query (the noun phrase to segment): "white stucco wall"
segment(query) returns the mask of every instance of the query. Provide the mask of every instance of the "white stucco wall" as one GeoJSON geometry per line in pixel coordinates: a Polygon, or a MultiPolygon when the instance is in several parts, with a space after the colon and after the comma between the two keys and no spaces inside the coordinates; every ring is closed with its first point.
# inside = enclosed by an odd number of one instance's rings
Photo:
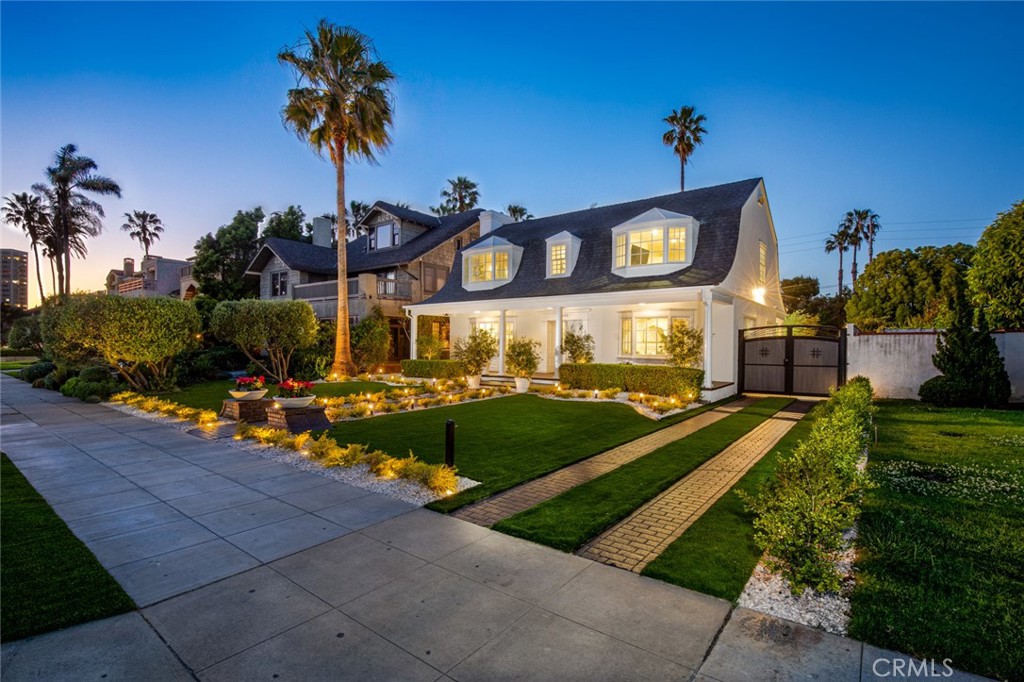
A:
{"type": "MultiPolygon", "coordinates": [[[[919,386],[925,381],[939,374],[930,360],[936,349],[937,332],[914,333],[850,334],[848,338],[848,377],[863,375],[870,379],[877,395],[883,398],[917,399],[919,386]]],[[[1024,402],[1024,332],[1006,332],[993,334],[1011,380],[1011,402],[1024,402]]]]}
{"type": "MultiPolygon", "coordinates": [[[[785,316],[779,280],[779,264],[777,239],[766,195],[761,184],[748,198],[741,212],[740,231],[736,255],[730,272],[719,288],[740,297],[749,299],[753,297],[755,289],[761,288],[759,277],[759,242],[764,242],[767,246],[767,254],[764,301],[765,305],[776,312],[780,318],[785,316]]],[[[768,324],[775,324],[774,320],[768,324]]]]}

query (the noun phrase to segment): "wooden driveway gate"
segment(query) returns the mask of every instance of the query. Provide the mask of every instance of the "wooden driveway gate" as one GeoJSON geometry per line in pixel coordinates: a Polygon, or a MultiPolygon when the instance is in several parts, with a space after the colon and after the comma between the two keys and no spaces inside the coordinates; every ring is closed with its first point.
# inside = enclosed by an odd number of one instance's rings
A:
{"type": "Polygon", "coordinates": [[[833,327],[800,325],[749,328],[739,331],[738,384],[740,391],[778,394],[827,396],[830,389],[842,386],[846,379],[846,330],[833,327]]]}

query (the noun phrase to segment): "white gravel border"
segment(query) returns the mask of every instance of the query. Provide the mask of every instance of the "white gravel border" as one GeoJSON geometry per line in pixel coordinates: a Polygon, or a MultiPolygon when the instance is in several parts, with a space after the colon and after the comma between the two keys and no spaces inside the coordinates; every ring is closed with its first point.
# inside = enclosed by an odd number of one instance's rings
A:
{"type": "MultiPolygon", "coordinates": [[[[237,440],[227,437],[207,442],[223,444],[233,448],[245,450],[262,458],[290,465],[297,469],[420,506],[446,497],[413,482],[401,479],[383,479],[370,472],[367,464],[350,467],[325,467],[302,456],[298,452],[261,444],[250,440],[237,440]]],[[[194,422],[182,420],[157,413],[148,412],[124,404],[107,402],[102,404],[110,408],[124,413],[185,431],[190,431],[199,428],[194,422]]],[[[467,490],[480,484],[480,482],[457,475],[458,486],[456,492],[467,490]]],[[[214,428],[237,424],[232,421],[221,420],[209,426],[214,428]]]]}
{"type": "Polygon", "coordinates": [[[640,414],[653,420],[658,421],[702,406],[702,403],[694,403],[662,413],[657,412],[645,405],[628,400],[628,393],[619,393],[613,398],[585,398],[565,397],[537,392],[528,393],[545,399],[575,402],[604,403],[617,403],[624,404],[632,408],[640,414]]]}

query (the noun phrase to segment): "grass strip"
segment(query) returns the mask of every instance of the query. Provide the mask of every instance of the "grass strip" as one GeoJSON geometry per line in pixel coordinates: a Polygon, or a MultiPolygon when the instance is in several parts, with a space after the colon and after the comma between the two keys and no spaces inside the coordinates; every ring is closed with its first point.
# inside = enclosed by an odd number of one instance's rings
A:
{"type": "Polygon", "coordinates": [[[444,462],[445,421],[450,418],[457,423],[455,464],[460,474],[481,482],[479,486],[428,505],[435,511],[448,512],[688,418],[721,404],[710,405],[658,421],[642,416],[629,406],[616,403],[595,403],[546,399],[531,395],[521,395],[336,423],[328,433],[341,444],[359,443],[400,457],[411,451],[422,460],[431,463],[444,462]]]}
{"type": "MultiPolygon", "coordinates": [[[[225,399],[230,398],[228,391],[235,389],[235,382],[231,380],[217,380],[192,385],[175,392],[160,395],[159,397],[184,405],[201,409],[209,409],[219,412],[225,399]]],[[[359,393],[376,393],[391,387],[379,382],[348,381],[316,384],[312,392],[319,397],[334,397],[359,393]]],[[[272,398],[275,394],[275,386],[271,384],[267,396],[272,398]]]]}
{"type": "Polygon", "coordinates": [[[1024,473],[1024,411],[935,408],[908,401],[884,401],[876,418],[879,440],[871,452],[867,471],[879,485],[867,492],[859,525],[857,573],[858,579],[852,596],[850,636],[881,647],[898,650],[923,658],[951,659],[951,666],[996,679],[1024,680],[1024,473]]]}
{"type": "Polygon", "coordinates": [[[662,492],[701,464],[717,454],[791,402],[792,398],[768,398],[618,468],[496,524],[493,529],[565,551],[574,551],[593,538],[662,492]]]}
{"type": "Polygon", "coordinates": [[[99,563],[85,545],[73,534],[4,453],[0,459],[0,601],[0,629],[3,641],[9,641],[132,610],[136,605],[99,563]]]}
{"type": "Polygon", "coordinates": [[[780,455],[792,451],[798,443],[809,435],[814,417],[813,411],[794,425],[771,451],[755,464],[737,483],[733,488],[719,499],[658,557],[645,568],[644,575],[735,602],[739,597],[762,553],[754,542],[753,513],[747,511],[743,502],[734,491],[741,490],[753,494],[773,475],[780,455]]]}

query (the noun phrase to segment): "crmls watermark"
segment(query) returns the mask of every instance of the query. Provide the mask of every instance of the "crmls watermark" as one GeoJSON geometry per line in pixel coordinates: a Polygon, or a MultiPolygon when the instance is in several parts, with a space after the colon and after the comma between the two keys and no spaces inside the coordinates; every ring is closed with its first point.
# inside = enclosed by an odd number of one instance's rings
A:
{"type": "Polygon", "coordinates": [[[953,676],[955,670],[950,666],[952,659],[943,659],[940,665],[935,659],[921,660],[898,658],[877,658],[872,665],[872,671],[876,678],[927,678],[931,677],[938,678],[947,678],[953,676]]]}

